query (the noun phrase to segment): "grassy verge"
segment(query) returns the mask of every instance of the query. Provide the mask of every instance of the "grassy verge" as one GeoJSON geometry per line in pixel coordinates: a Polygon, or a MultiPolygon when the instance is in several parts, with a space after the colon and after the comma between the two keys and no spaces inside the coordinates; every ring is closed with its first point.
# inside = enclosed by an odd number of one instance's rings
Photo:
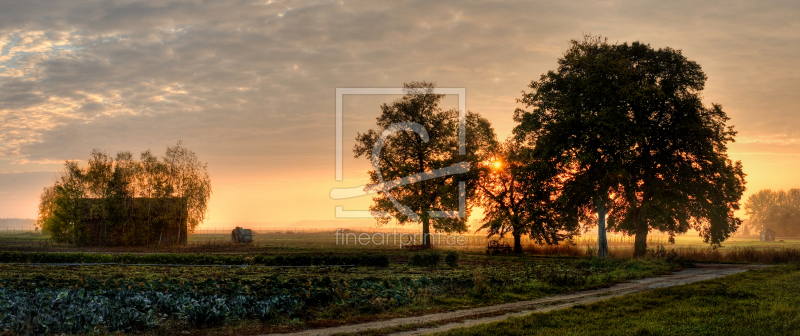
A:
{"type": "Polygon", "coordinates": [[[579,305],[569,309],[520,317],[473,327],[457,329],[437,334],[441,336],[471,335],[703,335],[800,335],[800,277],[800,266],[777,266],[761,270],[747,272],[719,279],[616,298],[588,305],[579,305]]]}

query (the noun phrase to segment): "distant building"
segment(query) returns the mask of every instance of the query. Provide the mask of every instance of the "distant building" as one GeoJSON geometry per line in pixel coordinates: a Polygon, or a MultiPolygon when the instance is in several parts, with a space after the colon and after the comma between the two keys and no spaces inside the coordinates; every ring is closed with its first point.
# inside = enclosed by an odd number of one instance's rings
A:
{"type": "Polygon", "coordinates": [[[760,232],[760,240],[763,242],[775,241],[775,231],[773,231],[767,228],[760,232]]]}

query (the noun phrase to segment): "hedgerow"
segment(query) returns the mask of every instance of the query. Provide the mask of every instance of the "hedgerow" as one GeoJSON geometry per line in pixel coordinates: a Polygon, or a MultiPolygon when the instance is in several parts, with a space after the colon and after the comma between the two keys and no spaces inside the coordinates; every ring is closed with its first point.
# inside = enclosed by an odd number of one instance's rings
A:
{"type": "Polygon", "coordinates": [[[188,265],[253,265],[276,266],[305,266],[328,265],[345,265],[385,267],[389,265],[389,258],[384,254],[343,255],[295,255],[285,256],[281,255],[273,256],[258,255],[254,256],[230,255],[193,254],[171,253],[145,254],[114,254],[92,253],[51,253],[45,252],[25,253],[4,251],[0,253],[0,262],[5,263],[108,263],[131,264],[165,264],[188,265]]]}
{"type": "Polygon", "coordinates": [[[409,266],[430,267],[435,267],[439,264],[441,257],[440,253],[435,251],[424,253],[414,253],[409,260],[409,266]]]}

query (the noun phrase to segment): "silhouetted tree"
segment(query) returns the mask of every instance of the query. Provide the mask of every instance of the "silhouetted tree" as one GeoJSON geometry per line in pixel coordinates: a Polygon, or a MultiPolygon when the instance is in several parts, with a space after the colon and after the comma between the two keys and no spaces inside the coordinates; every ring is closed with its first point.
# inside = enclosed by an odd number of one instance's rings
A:
{"type": "Polygon", "coordinates": [[[655,229],[674,235],[695,228],[707,242],[718,247],[742,222],[732,213],[738,209],[745,182],[740,162],[732,162],[727,155],[727,143],[733,141],[736,131],[724,124],[729,119],[719,105],[704,107],[700,96],[706,77],[697,63],[687,60],[680,51],[668,48],[654,50],[649,45],[638,42],[612,45],[599,37],[587,37],[582,41],[571,40],[571,47],[559,61],[559,67],[531,83],[532,92],[524,94],[521,101],[533,111],[516,110],[515,118],[520,124],[515,130],[516,135],[533,145],[538,158],[556,162],[565,179],[563,196],[572,207],[598,212],[599,255],[607,254],[604,219],[609,212],[608,225],[610,229],[635,235],[635,255],[640,256],[646,252],[646,238],[649,231],[655,229]]]}
{"type": "Polygon", "coordinates": [[[538,161],[530,156],[531,152],[512,139],[502,144],[490,159],[477,167],[481,175],[477,181],[479,203],[484,211],[481,229],[487,229],[489,236],[496,235],[502,236],[509,232],[514,237],[514,253],[522,253],[521,237],[527,235],[539,243],[554,244],[575,234],[578,228],[577,218],[571,215],[562,207],[556,198],[558,191],[558,184],[551,165],[538,161]]]}
{"type": "MultiPolygon", "coordinates": [[[[433,94],[434,84],[423,82],[404,83],[406,95],[390,104],[381,104],[381,115],[377,117],[377,128],[357,135],[354,151],[355,157],[366,157],[378,165],[380,172],[373,170],[369,172],[371,184],[368,189],[379,191],[370,210],[374,212],[386,211],[400,223],[417,222],[423,225],[423,245],[430,245],[430,228],[431,222],[436,230],[448,232],[459,232],[467,230],[467,218],[471,210],[470,202],[465,203],[466,213],[462,219],[455,216],[434,216],[431,211],[457,211],[459,207],[460,182],[465,182],[464,197],[473,198],[476,173],[467,169],[486,159],[491,147],[496,143],[494,132],[489,122],[475,113],[467,112],[465,123],[466,155],[459,155],[458,130],[458,110],[442,110],[438,104],[445,95],[433,94]],[[382,182],[388,182],[405,178],[407,184],[392,188],[388,193],[380,187],[382,182]],[[461,172],[453,175],[430,179],[433,170],[448,169],[461,172]],[[380,152],[375,154],[376,144],[381,144],[380,152]]],[[[377,216],[379,224],[386,224],[391,218],[377,216]]]]}
{"type": "Polygon", "coordinates": [[[54,240],[58,242],[83,243],[82,224],[83,211],[80,200],[86,197],[85,174],[78,166],[77,162],[69,161],[65,163],[65,169],[52,187],[46,188],[40,198],[39,217],[37,221],[43,229],[51,234],[54,240]]]}
{"type": "MultiPolygon", "coordinates": [[[[166,168],[166,179],[158,192],[169,197],[182,197],[187,199],[189,216],[188,220],[189,230],[192,231],[204,221],[207,215],[208,205],[212,192],[210,178],[207,171],[207,164],[201,162],[194,152],[181,146],[180,140],[176,145],[168,147],[162,162],[166,168]]],[[[157,177],[151,177],[152,181],[160,182],[157,177]]]]}

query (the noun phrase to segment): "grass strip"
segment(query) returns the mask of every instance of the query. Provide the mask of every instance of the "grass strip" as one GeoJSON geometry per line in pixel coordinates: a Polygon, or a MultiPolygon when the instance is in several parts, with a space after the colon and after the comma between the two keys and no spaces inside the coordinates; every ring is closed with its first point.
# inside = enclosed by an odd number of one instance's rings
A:
{"type": "Polygon", "coordinates": [[[587,305],[577,305],[572,308],[545,313],[536,313],[522,317],[513,317],[503,321],[450,330],[436,335],[485,335],[489,336],[516,335],[800,335],[800,297],[796,293],[800,292],[800,268],[796,265],[774,267],[733,275],[723,278],[615,298],[587,305]]]}

